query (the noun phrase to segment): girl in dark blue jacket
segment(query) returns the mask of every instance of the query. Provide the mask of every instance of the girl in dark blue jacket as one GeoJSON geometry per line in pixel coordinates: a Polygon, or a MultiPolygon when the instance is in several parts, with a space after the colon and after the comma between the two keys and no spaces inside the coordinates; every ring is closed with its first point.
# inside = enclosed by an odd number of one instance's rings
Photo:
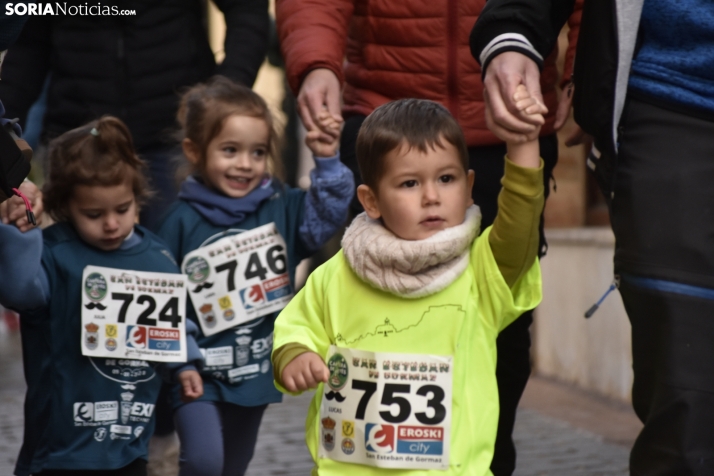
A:
{"type": "Polygon", "coordinates": [[[178,115],[183,132],[182,147],[194,171],[182,184],[178,202],[169,212],[159,231],[188,275],[193,306],[189,306],[189,318],[202,326],[197,341],[207,361],[203,372],[204,396],[188,405],[180,400],[177,385],[173,396],[176,423],[181,443],[180,476],[243,475],[252,456],[262,415],[268,404],[281,401],[281,395],[274,386],[270,360],[274,320],[293,292],[295,270],[300,261],[319,249],[344,223],[354,188],[352,174],[338,159],[339,122],[326,112],[322,115],[323,126],[332,133],[309,131],[306,141],[316,158],[309,191],[293,189],[279,182],[275,176],[276,138],[273,121],[265,102],[251,90],[221,77],[197,86],[184,94],[178,115]],[[220,255],[220,263],[211,259],[220,255]]]}
{"type": "MultiPolygon", "coordinates": [[[[176,274],[180,271],[163,241],[135,223],[139,206],[148,195],[143,162],[136,156],[128,129],[117,118],[107,117],[64,134],[50,144],[50,175],[45,190],[45,208],[58,223],[42,231],[35,229],[22,235],[14,226],[0,224],[0,267],[3,271],[0,286],[0,304],[20,312],[24,364],[27,387],[24,441],[14,474],[50,476],[74,474],[128,476],[145,476],[148,442],[154,427],[154,410],[161,380],[151,362],[129,358],[121,350],[133,344],[135,348],[151,348],[153,342],[180,348],[180,341],[165,340],[179,331],[161,329],[162,311],[144,313],[156,299],[147,294],[123,294],[125,304],[133,299],[134,305],[124,307],[124,320],[142,312],[155,327],[134,325],[124,328],[109,322],[100,311],[112,305],[114,294],[109,295],[106,276],[82,277],[88,265],[114,269],[121,276],[144,272],[176,274]],[[82,353],[101,346],[117,358],[87,357],[82,353]],[[91,305],[95,315],[89,324],[82,321],[83,310],[91,305]],[[163,338],[151,340],[152,334],[163,338]]],[[[179,363],[160,367],[176,368],[184,399],[191,400],[203,394],[201,380],[195,365],[179,363]]],[[[194,339],[189,336],[186,341],[189,362],[202,360],[194,339]]],[[[173,319],[177,329],[185,314],[184,309],[167,309],[162,317],[173,319]]]]}

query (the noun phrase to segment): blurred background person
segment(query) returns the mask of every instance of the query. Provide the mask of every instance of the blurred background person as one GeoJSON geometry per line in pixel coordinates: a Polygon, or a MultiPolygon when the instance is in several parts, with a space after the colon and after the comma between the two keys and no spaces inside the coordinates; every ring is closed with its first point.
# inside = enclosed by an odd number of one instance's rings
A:
{"type": "Polygon", "coordinates": [[[141,223],[153,229],[164,211],[175,198],[174,169],[171,158],[174,153],[174,143],[171,133],[176,127],[175,117],[180,90],[218,73],[251,87],[267,50],[268,20],[268,0],[215,0],[225,17],[227,32],[224,45],[225,60],[217,66],[210,48],[204,23],[205,2],[198,0],[134,0],[121,2],[120,10],[135,10],[136,16],[76,16],[62,15],[30,16],[19,38],[5,59],[0,91],[8,117],[18,117],[23,125],[30,107],[40,95],[48,75],[47,103],[41,136],[42,143],[106,113],[118,117],[128,125],[139,153],[149,164],[151,185],[158,195],[142,209],[141,223]]]}

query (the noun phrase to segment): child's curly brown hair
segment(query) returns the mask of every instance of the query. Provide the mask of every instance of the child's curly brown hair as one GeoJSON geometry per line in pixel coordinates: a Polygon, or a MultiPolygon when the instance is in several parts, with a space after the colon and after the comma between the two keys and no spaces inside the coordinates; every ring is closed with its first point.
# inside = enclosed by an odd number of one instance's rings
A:
{"type": "Polygon", "coordinates": [[[131,186],[138,206],[143,205],[152,194],[149,188],[145,173],[147,168],[145,162],[138,157],[134,149],[131,133],[121,120],[112,116],[104,116],[99,119],[67,132],[50,142],[48,158],[49,166],[49,177],[43,189],[45,210],[56,221],[68,221],[68,204],[73,195],[75,185],[102,186],[113,186],[128,182],[131,186]]]}

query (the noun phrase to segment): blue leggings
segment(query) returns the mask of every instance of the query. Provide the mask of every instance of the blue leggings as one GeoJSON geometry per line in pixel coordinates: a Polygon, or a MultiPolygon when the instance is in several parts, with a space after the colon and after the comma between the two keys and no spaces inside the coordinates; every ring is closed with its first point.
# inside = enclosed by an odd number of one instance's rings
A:
{"type": "Polygon", "coordinates": [[[243,476],[253,455],[259,428],[266,405],[254,407],[247,407],[221,402],[197,401],[179,407],[175,413],[176,427],[181,444],[180,465],[179,476],[243,476]]]}

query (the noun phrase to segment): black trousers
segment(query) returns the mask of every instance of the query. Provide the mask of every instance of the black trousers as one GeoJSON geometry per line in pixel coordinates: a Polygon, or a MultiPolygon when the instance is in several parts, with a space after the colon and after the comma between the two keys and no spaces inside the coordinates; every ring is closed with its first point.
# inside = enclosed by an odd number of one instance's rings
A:
{"type": "Polygon", "coordinates": [[[631,452],[630,469],[632,475],[714,475],[714,122],[660,107],[629,97],[620,124],[620,144],[614,184],[614,197],[610,204],[613,230],[616,237],[615,270],[621,277],[620,291],[632,328],[634,382],[632,396],[634,410],[645,425],[631,452]]]}
{"type": "MultiPolygon", "coordinates": [[[[491,467],[494,476],[509,476],[515,471],[516,453],[512,437],[517,407],[529,377],[531,369],[530,358],[530,347],[531,343],[529,329],[533,319],[531,310],[521,316],[501,333],[497,340],[497,368],[496,373],[499,391],[500,414],[494,456],[491,467]]],[[[472,194],[475,203],[480,207],[482,215],[482,230],[492,224],[498,209],[497,200],[504,171],[505,144],[468,148],[470,166],[475,172],[475,181],[472,194]]],[[[341,141],[341,160],[353,171],[357,186],[361,183],[355,152],[356,138],[365,116],[355,116],[346,120],[341,141]]],[[[549,192],[549,184],[558,156],[556,135],[551,135],[540,138],[541,156],[544,160],[544,182],[546,199],[549,192]]],[[[541,215],[541,257],[545,254],[546,246],[543,231],[543,219],[541,215]]],[[[352,210],[354,214],[362,211],[358,201],[353,199],[352,210]]]]}

